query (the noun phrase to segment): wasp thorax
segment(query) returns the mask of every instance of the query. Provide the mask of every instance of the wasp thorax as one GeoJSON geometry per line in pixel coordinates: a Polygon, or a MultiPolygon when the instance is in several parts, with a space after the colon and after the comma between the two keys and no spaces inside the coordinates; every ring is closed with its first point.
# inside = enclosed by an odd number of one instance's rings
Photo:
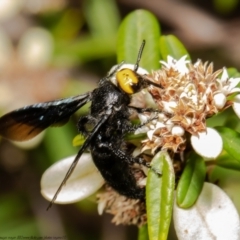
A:
{"type": "Polygon", "coordinates": [[[118,85],[123,91],[129,94],[133,94],[135,91],[137,84],[138,86],[139,80],[137,75],[133,70],[129,69],[122,69],[116,73],[116,77],[118,85]]]}

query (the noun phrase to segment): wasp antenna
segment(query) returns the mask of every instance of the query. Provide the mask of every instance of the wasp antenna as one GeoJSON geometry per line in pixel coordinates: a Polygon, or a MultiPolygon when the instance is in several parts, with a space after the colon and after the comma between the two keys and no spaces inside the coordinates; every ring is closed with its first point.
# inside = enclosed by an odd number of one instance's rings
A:
{"type": "Polygon", "coordinates": [[[144,40],[143,40],[139,50],[137,59],[134,69],[135,73],[138,69],[140,60],[141,60],[142,55],[143,51],[146,41],[144,40]]]}

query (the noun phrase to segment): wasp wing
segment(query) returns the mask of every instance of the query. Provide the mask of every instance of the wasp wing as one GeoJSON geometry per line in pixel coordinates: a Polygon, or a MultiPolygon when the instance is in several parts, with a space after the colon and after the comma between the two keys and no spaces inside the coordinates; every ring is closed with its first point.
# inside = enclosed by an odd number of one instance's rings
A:
{"type": "Polygon", "coordinates": [[[0,118],[0,135],[6,138],[17,141],[21,141],[28,140],[34,137],[49,126],[59,126],[64,124],[68,121],[70,116],[89,101],[91,100],[91,92],[85,94],[63,99],[41,103],[36,104],[24,107],[6,114],[0,118]]]}

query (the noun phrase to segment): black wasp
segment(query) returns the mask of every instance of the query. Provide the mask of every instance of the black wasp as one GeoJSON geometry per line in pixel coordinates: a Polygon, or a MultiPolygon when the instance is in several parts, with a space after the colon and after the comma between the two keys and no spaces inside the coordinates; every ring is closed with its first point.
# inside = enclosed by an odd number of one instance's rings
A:
{"type": "Polygon", "coordinates": [[[63,99],[30,105],[11,112],[5,115],[0,118],[0,135],[9,139],[17,141],[22,141],[31,139],[48,127],[60,125],[66,123],[71,115],[88,102],[91,101],[90,113],[86,116],[81,117],[77,125],[79,132],[86,136],[86,140],[80,149],[72,164],[55,194],[51,202],[49,208],[54,202],[61,189],[72,173],[83,152],[89,147],[93,160],[106,182],[114,189],[121,194],[131,198],[140,199],[144,199],[145,195],[145,189],[138,186],[131,167],[135,163],[142,164],[149,167],[149,164],[141,157],[134,157],[124,151],[123,147],[125,134],[135,131],[137,127],[133,125],[129,119],[130,113],[132,109],[138,112],[151,111],[151,109],[141,109],[128,106],[130,104],[131,94],[138,92],[145,87],[154,84],[138,73],[139,64],[145,43],[143,40],[138,56],[137,61],[133,68],[133,70],[129,68],[124,68],[124,62],[111,69],[108,75],[100,80],[98,87],[94,90],[85,94],[63,99]],[[116,80],[114,84],[113,79],[116,80]]]}

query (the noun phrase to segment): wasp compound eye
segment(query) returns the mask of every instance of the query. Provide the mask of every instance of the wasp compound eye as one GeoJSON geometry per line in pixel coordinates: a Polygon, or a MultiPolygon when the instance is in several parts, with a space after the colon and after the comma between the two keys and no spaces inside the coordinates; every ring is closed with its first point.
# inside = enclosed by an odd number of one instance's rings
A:
{"type": "Polygon", "coordinates": [[[116,73],[116,77],[118,85],[124,92],[128,94],[132,94],[135,93],[136,86],[137,86],[139,82],[139,78],[138,77],[134,71],[130,69],[122,69],[116,73]]]}

